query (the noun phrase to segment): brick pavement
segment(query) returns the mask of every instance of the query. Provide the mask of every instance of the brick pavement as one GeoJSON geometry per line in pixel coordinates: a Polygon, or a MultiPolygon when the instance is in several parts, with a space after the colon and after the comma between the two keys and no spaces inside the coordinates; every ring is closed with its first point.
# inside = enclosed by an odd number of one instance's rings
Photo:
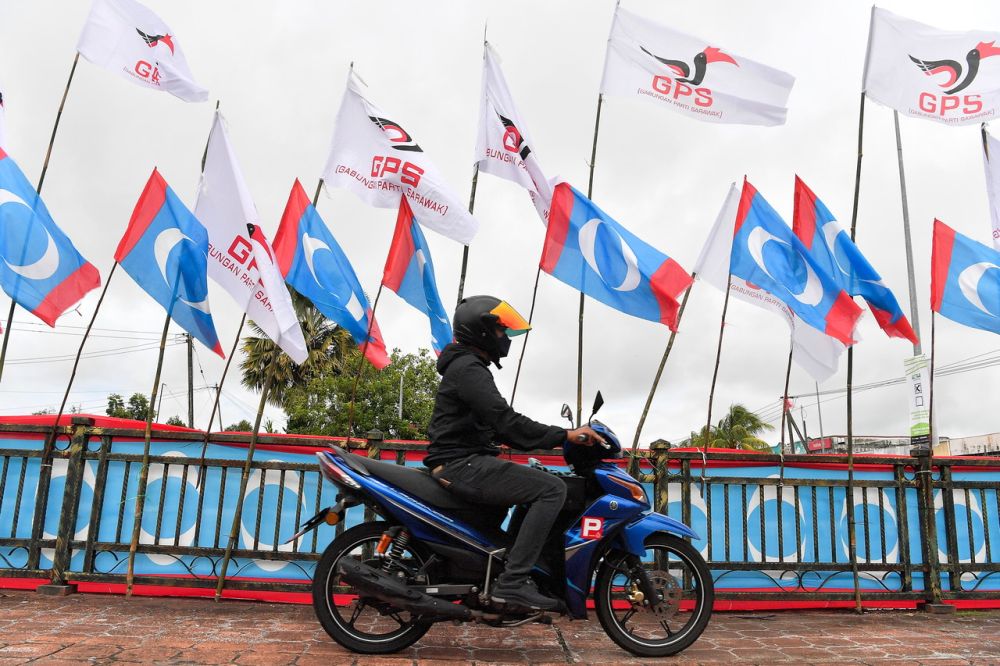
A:
{"type": "MultiPolygon", "coordinates": [[[[308,606],[229,601],[219,604],[209,600],[82,595],[55,598],[24,591],[0,591],[0,665],[30,663],[47,665],[120,662],[184,664],[293,664],[300,666],[343,664],[362,666],[436,666],[462,664],[612,664],[622,666],[653,661],[636,659],[613,644],[595,620],[584,622],[559,621],[552,626],[530,625],[510,630],[468,625],[437,624],[417,645],[393,657],[374,658],[353,656],[335,644],[321,629],[308,606]]],[[[962,612],[945,617],[909,611],[878,611],[858,616],[849,611],[791,612],[777,613],[717,613],[699,641],[671,662],[679,664],[705,663],[916,664],[1000,664],[1000,611],[962,612]]]]}

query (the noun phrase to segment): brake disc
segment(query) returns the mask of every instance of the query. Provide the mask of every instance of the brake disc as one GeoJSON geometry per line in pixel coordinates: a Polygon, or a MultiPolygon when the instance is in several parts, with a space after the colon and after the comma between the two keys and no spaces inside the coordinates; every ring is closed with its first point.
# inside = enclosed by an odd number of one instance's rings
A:
{"type": "Polygon", "coordinates": [[[661,598],[656,604],[651,599],[649,605],[642,606],[642,610],[648,611],[663,619],[669,619],[679,610],[683,592],[674,577],[667,572],[660,570],[653,570],[648,573],[649,580],[661,598]]]}

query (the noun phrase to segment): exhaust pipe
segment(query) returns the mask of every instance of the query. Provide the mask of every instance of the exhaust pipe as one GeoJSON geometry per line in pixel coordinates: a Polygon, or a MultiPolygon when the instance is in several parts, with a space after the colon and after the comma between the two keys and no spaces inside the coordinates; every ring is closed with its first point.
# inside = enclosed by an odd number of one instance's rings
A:
{"type": "Polygon", "coordinates": [[[372,597],[422,616],[432,616],[433,619],[448,620],[471,621],[474,617],[472,610],[466,606],[452,603],[446,600],[433,597],[408,586],[394,577],[351,558],[345,558],[340,561],[337,567],[343,581],[355,587],[362,596],[372,597]]]}

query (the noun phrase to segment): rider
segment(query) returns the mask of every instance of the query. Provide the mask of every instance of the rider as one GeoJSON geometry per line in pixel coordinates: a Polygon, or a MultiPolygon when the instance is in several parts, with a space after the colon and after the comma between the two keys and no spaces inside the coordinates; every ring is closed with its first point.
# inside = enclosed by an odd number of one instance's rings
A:
{"type": "Polygon", "coordinates": [[[492,601],[549,610],[559,603],[538,591],[529,575],[542,549],[545,539],[565,500],[566,486],[560,479],[548,473],[498,458],[500,451],[496,440],[522,450],[556,448],[570,440],[587,446],[604,440],[588,426],[570,430],[537,422],[514,411],[498,391],[489,368],[490,361],[500,367],[500,359],[506,356],[511,344],[510,337],[526,333],[531,327],[518,312],[504,301],[491,296],[474,296],[461,300],[454,314],[454,341],[445,347],[436,364],[442,377],[428,431],[431,446],[424,463],[442,486],[462,498],[475,503],[498,506],[529,505],[514,543],[508,550],[506,566],[491,593],[492,601]]]}

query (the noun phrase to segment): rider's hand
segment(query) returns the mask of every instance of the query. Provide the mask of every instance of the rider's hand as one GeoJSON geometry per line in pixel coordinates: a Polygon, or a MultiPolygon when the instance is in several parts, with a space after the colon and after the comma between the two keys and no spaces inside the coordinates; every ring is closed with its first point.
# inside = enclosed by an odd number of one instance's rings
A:
{"type": "Polygon", "coordinates": [[[604,440],[598,433],[588,426],[583,427],[567,431],[567,440],[574,443],[585,446],[591,446],[595,444],[605,444],[604,440]]]}

